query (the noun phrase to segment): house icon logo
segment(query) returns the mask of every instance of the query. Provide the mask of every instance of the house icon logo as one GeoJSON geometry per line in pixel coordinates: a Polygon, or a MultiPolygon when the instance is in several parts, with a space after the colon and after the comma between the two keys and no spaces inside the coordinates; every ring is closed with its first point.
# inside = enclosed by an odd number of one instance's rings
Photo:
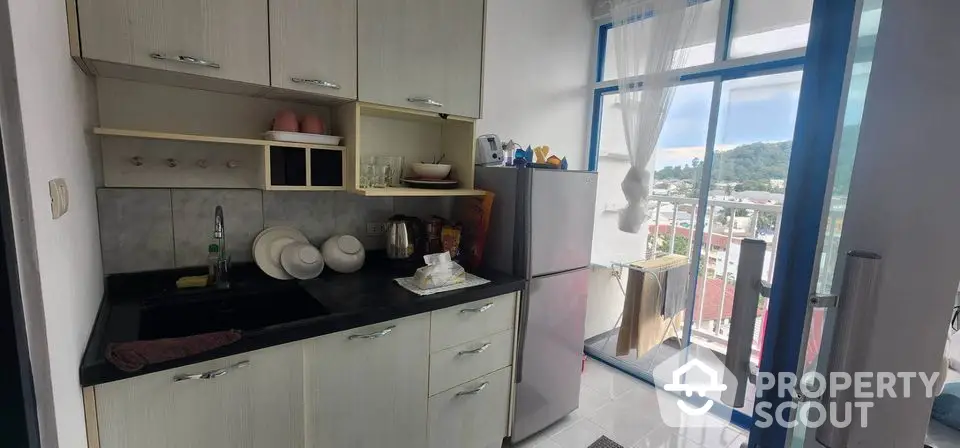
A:
{"type": "Polygon", "coordinates": [[[724,427],[729,423],[732,412],[731,408],[722,404],[721,396],[724,391],[737,391],[737,381],[733,374],[726,369],[720,359],[712,350],[694,344],[682,350],[678,350],[658,364],[652,372],[656,384],[659,409],[663,421],[669,426],[676,428],[705,427],[724,427]]]}
{"type": "Polygon", "coordinates": [[[664,390],[672,392],[677,392],[688,397],[692,397],[698,395],[705,398],[704,404],[698,408],[692,406],[686,401],[681,398],[677,400],[677,404],[680,410],[685,413],[692,416],[701,416],[707,414],[714,404],[712,399],[706,398],[710,392],[722,392],[726,390],[728,386],[720,382],[719,375],[717,371],[698,359],[692,359],[674,371],[672,375],[673,382],[663,386],[664,390]],[[688,384],[683,381],[683,378],[694,369],[698,369],[708,377],[709,381],[703,384],[688,384]]]}

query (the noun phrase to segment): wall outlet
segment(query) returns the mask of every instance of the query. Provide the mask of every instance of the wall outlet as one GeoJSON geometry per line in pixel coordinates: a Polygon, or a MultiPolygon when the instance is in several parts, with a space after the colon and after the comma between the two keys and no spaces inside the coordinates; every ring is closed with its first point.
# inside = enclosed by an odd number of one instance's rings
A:
{"type": "Polygon", "coordinates": [[[382,235],[386,230],[386,223],[366,223],[366,232],[368,236],[382,235]]]}

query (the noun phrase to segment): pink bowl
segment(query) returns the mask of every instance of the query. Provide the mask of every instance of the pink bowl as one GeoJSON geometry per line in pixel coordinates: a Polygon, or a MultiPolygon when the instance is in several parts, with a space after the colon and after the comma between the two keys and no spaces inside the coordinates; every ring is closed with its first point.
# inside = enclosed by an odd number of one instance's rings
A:
{"type": "Polygon", "coordinates": [[[317,134],[324,134],[324,123],[317,115],[313,114],[308,114],[303,117],[300,124],[300,132],[306,133],[317,134]]]}
{"type": "Polygon", "coordinates": [[[296,114],[292,111],[284,110],[276,113],[273,123],[273,131],[295,132],[299,132],[300,128],[298,123],[296,114]]]}

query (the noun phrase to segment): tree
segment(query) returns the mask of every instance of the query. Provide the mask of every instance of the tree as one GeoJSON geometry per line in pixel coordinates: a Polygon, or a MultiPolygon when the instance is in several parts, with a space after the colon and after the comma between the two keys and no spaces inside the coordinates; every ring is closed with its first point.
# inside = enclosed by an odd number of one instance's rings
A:
{"type": "MultiPolygon", "coordinates": [[[[687,256],[690,246],[690,242],[687,237],[680,235],[675,235],[674,248],[672,253],[687,256]]],[[[670,237],[669,233],[664,235],[660,235],[660,240],[657,249],[658,253],[670,253],[670,237]]]]}

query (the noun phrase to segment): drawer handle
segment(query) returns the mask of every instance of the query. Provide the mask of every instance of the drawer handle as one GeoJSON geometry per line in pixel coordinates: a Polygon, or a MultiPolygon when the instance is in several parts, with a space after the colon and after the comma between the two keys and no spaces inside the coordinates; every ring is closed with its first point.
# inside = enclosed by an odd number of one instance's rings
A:
{"type": "Polygon", "coordinates": [[[491,343],[486,343],[477,349],[461,351],[457,353],[457,356],[472,355],[483,353],[485,351],[491,346],[491,343]]]}
{"type": "Polygon", "coordinates": [[[471,390],[458,392],[455,396],[456,397],[476,395],[480,393],[488,386],[489,382],[485,382],[476,388],[471,390]]]}
{"type": "Polygon", "coordinates": [[[185,64],[194,65],[216,69],[221,68],[220,64],[202,59],[189,56],[180,55],[175,57],[171,57],[160,53],[151,53],[150,55],[153,59],[177,62],[185,64]]]}
{"type": "Polygon", "coordinates": [[[307,79],[294,77],[290,79],[292,82],[300,84],[308,84],[319,87],[339,90],[341,87],[339,84],[323,80],[311,79],[307,79]]]}
{"type": "Polygon", "coordinates": [[[249,361],[243,361],[236,364],[222,368],[201,373],[193,374],[182,374],[174,376],[174,382],[178,382],[190,380],[205,380],[214,379],[225,375],[235,370],[248,367],[250,365],[249,361]]]}
{"type": "Polygon", "coordinates": [[[463,309],[459,312],[462,313],[482,313],[487,311],[493,307],[494,305],[493,303],[489,303],[478,308],[473,308],[463,309]]]}
{"type": "Polygon", "coordinates": [[[397,327],[391,326],[380,331],[372,333],[359,335],[351,335],[347,338],[350,340],[361,339],[374,339],[379,338],[385,336],[393,331],[397,327]]]}
{"type": "Polygon", "coordinates": [[[433,107],[442,108],[443,104],[432,99],[427,97],[411,97],[406,100],[413,103],[419,103],[424,105],[433,107]]]}

